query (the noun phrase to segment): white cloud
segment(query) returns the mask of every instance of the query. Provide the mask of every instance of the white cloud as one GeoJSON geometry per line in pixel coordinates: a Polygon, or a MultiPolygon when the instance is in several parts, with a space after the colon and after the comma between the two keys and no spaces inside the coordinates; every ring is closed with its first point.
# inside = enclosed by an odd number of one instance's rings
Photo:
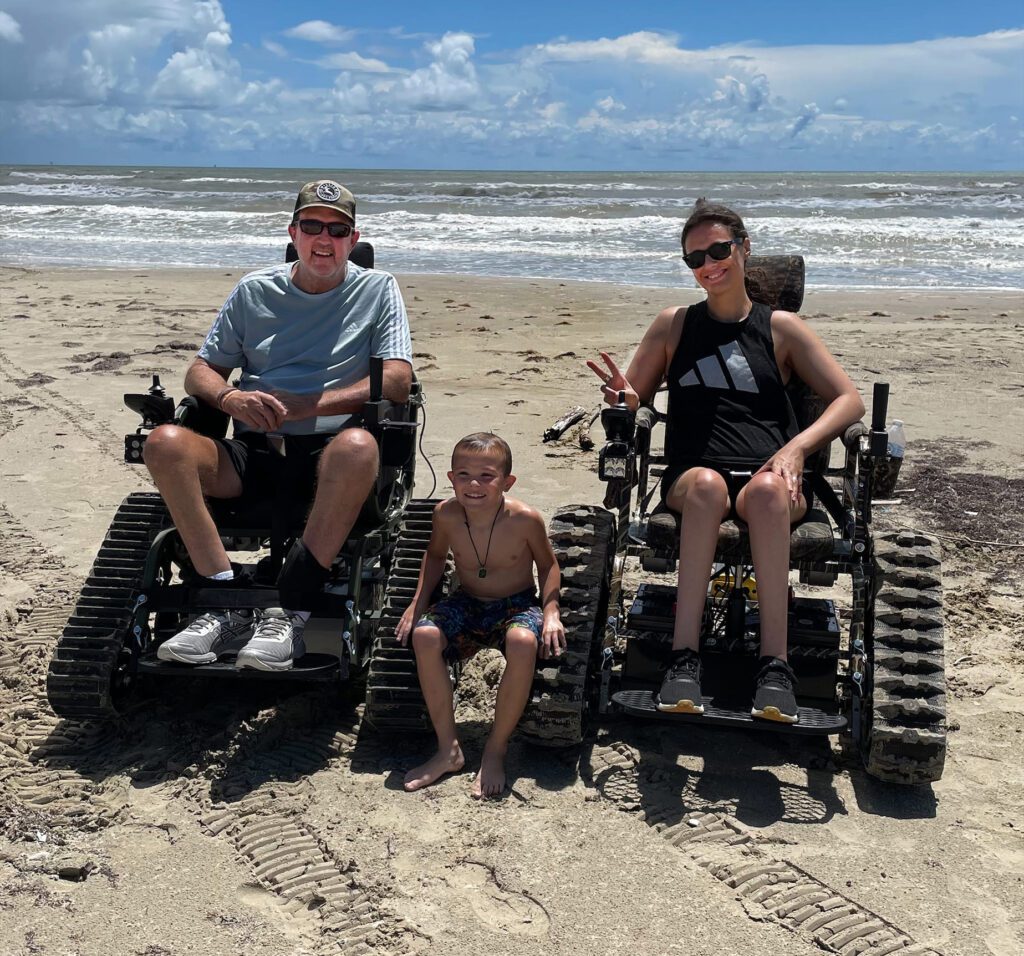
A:
{"type": "Polygon", "coordinates": [[[662,66],[686,66],[698,55],[678,47],[678,39],[675,35],[644,31],[615,38],[603,38],[591,41],[559,41],[541,44],[534,48],[528,58],[534,62],[581,62],[607,59],[662,66]]]}
{"type": "Polygon", "coordinates": [[[794,138],[809,126],[821,112],[815,103],[804,104],[804,106],[790,128],[789,135],[794,138]]]}
{"type": "Polygon", "coordinates": [[[19,23],[9,14],[0,10],[0,39],[5,40],[11,43],[23,43],[23,38],[19,23]]]}
{"type": "Polygon", "coordinates": [[[322,20],[314,20],[304,22],[284,31],[285,36],[322,44],[338,44],[350,42],[355,35],[355,32],[322,20]]]}
{"type": "Polygon", "coordinates": [[[239,90],[238,67],[228,51],[231,45],[230,27],[218,2],[197,2],[194,7],[188,39],[192,44],[184,50],[173,53],[157,76],[152,87],[152,94],[159,101],[194,108],[202,106],[212,107],[231,98],[239,90]]]}
{"type": "Polygon", "coordinates": [[[228,152],[234,161],[293,162],[295,145],[330,155],[339,134],[370,163],[458,164],[700,168],[751,165],[786,167],[917,166],[921,157],[949,168],[1019,167],[1024,148],[1020,63],[1024,55],[1024,31],[884,45],[777,47],[748,43],[689,50],[675,34],[647,31],[591,40],[557,39],[516,50],[497,51],[462,30],[423,39],[397,29],[366,35],[323,20],[312,20],[239,44],[218,0],[32,0],[2,0],[0,84],[6,108],[0,112],[0,160],[15,158],[61,143],[72,161],[84,142],[107,146],[128,161],[139,161],[153,142],[161,144],[163,160],[220,162],[228,152]],[[282,37],[321,44],[317,59],[298,61],[282,37]],[[309,63],[338,73],[331,80],[309,80],[309,63]],[[277,56],[269,72],[265,50],[277,56]]]}
{"type": "Polygon", "coordinates": [[[317,65],[331,69],[335,69],[374,73],[388,73],[392,70],[384,61],[377,59],[364,57],[355,52],[330,54],[317,60],[317,65]]]}
{"type": "Polygon", "coordinates": [[[447,33],[438,41],[427,44],[427,49],[434,61],[427,67],[415,70],[393,90],[397,102],[415,110],[444,111],[468,109],[481,99],[481,90],[473,63],[474,39],[467,33],[447,33]]]}
{"type": "Polygon", "coordinates": [[[714,79],[716,90],[712,98],[716,103],[740,107],[744,111],[755,112],[765,106],[769,100],[769,86],[767,78],[764,74],[758,73],[751,77],[740,79],[730,74],[714,79]]]}

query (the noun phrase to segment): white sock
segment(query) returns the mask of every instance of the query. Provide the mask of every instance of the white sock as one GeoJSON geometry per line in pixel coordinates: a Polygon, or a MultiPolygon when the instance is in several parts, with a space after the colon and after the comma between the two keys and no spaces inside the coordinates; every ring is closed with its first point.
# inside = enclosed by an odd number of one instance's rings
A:
{"type": "Polygon", "coordinates": [[[208,576],[209,580],[218,581],[232,581],[234,578],[234,574],[233,569],[229,568],[230,569],[208,576]]]}

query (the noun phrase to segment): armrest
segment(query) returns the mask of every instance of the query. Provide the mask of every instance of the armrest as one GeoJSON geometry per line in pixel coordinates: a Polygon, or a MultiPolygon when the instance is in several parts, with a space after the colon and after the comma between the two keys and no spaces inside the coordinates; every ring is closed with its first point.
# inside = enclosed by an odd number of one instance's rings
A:
{"type": "Polygon", "coordinates": [[[848,450],[856,451],[859,445],[860,438],[868,433],[868,428],[862,421],[858,421],[849,426],[840,437],[843,444],[848,450]]]}
{"type": "Polygon", "coordinates": [[[175,423],[210,438],[222,438],[226,435],[230,416],[226,413],[208,404],[195,396],[187,396],[179,402],[175,416],[175,423]]]}
{"type": "Polygon", "coordinates": [[[407,402],[399,403],[383,398],[383,361],[373,356],[370,363],[370,400],[364,403],[361,414],[363,427],[373,435],[378,444],[382,467],[404,467],[412,458],[415,453],[415,445],[418,423],[415,411],[423,404],[421,384],[414,377],[407,402]]]}
{"type": "Polygon", "coordinates": [[[658,421],[656,411],[650,406],[642,405],[637,411],[635,419],[636,432],[635,445],[637,454],[645,454],[650,451],[651,435],[654,424],[658,421]]]}

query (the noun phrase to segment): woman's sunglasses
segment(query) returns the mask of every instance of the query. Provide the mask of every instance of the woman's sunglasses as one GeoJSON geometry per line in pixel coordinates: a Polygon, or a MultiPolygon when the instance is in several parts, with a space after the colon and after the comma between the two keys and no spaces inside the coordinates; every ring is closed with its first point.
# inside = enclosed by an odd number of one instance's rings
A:
{"type": "Polygon", "coordinates": [[[310,235],[320,235],[326,227],[329,236],[333,238],[343,238],[349,236],[352,232],[354,227],[348,223],[334,222],[326,223],[322,221],[314,219],[302,219],[298,221],[298,226],[303,233],[310,235]]]}
{"type": "Polygon", "coordinates": [[[716,261],[723,261],[731,254],[731,246],[743,243],[742,238],[736,238],[729,241],[722,241],[713,243],[707,249],[694,251],[683,255],[683,262],[691,269],[697,269],[704,265],[707,256],[716,261]]]}

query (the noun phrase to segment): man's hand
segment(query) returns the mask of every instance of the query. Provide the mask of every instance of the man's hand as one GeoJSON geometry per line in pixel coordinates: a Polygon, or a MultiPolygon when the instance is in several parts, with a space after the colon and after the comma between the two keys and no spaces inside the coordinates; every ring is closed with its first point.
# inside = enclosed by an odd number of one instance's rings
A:
{"type": "Polygon", "coordinates": [[[279,390],[274,390],[273,395],[286,410],[284,418],[285,421],[297,421],[316,416],[319,403],[322,393],[314,393],[301,395],[279,390]]]}
{"type": "Polygon", "coordinates": [[[601,357],[608,369],[602,369],[595,361],[588,360],[587,365],[604,383],[602,390],[607,403],[611,405],[618,405],[620,391],[625,393],[625,401],[631,411],[637,411],[639,404],[639,397],[609,354],[605,352],[600,352],[601,357]]]}
{"type": "Polygon", "coordinates": [[[540,657],[544,659],[561,656],[566,651],[566,642],[564,628],[557,612],[550,615],[545,615],[544,619],[540,657]]]}
{"type": "Polygon", "coordinates": [[[276,430],[284,420],[287,413],[286,406],[273,395],[266,392],[234,390],[225,395],[220,404],[222,410],[251,428],[263,432],[271,432],[276,430]]]}

